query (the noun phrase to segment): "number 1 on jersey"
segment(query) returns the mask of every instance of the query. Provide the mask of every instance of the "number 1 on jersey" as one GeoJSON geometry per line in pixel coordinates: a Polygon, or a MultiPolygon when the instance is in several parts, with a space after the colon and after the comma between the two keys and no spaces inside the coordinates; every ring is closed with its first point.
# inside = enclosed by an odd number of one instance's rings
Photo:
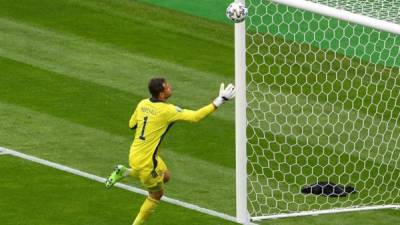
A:
{"type": "Polygon", "coordinates": [[[145,140],[144,134],[145,130],[145,128],[147,124],[148,117],[146,117],[148,116],[144,117],[144,123],[142,128],[141,135],[139,138],[142,140],[145,140]]]}

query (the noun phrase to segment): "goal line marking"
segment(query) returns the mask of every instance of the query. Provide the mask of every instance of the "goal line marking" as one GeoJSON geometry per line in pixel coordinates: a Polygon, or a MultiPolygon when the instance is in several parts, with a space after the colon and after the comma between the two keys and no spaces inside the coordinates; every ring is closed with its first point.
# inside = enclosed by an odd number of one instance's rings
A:
{"type": "MultiPolygon", "coordinates": [[[[10,155],[27,160],[40,164],[63,171],[76,175],[83,177],[102,183],[106,182],[106,179],[86,172],[56,163],[33,156],[22,153],[17,151],[2,147],[0,147],[0,155],[10,155]]],[[[186,208],[205,214],[221,218],[228,221],[237,222],[236,217],[219,212],[210,209],[204,208],[194,204],[188,203],[175,199],[163,196],[161,200],[171,204],[186,208]]],[[[119,188],[133,192],[139,194],[147,196],[147,191],[135,187],[120,183],[116,183],[114,186],[119,188]]]]}

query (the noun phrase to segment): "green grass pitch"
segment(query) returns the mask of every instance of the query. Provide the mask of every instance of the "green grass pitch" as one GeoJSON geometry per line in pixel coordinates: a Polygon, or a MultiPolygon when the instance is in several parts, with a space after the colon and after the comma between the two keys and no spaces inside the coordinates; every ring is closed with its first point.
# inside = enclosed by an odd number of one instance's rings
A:
{"type": "MultiPolygon", "coordinates": [[[[2,191],[2,200],[0,203],[0,208],[2,209],[1,224],[6,225],[24,224],[28,225],[81,224],[97,224],[101,225],[112,224],[131,224],[144,199],[143,196],[135,194],[116,188],[109,190],[104,189],[104,184],[91,181],[85,178],[79,177],[41,165],[11,156],[5,156],[0,157],[0,169],[3,171],[14,171],[21,175],[16,175],[12,173],[3,173],[0,179],[0,187],[2,191]]],[[[175,225],[186,224],[189,219],[195,224],[201,224],[205,223],[218,225],[223,224],[229,225],[234,223],[207,215],[198,213],[188,209],[168,204],[164,204],[163,206],[158,208],[157,214],[149,220],[149,224],[162,224],[175,225]]]]}
{"type": "MultiPolygon", "coordinates": [[[[70,0],[22,0],[8,1],[0,0],[0,145],[101,176],[106,177],[116,163],[126,163],[132,134],[126,126],[135,103],[148,96],[146,86],[148,79],[156,75],[162,75],[172,82],[175,93],[170,101],[182,107],[197,108],[209,102],[216,96],[219,82],[233,82],[233,25],[221,22],[225,17],[218,14],[230,1],[206,1],[216,5],[205,7],[205,1],[194,1],[70,0]],[[193,12],[200,4],[202,11],[193,12]],[[196,14],[192,16],[181,12],[196,14]],[[154,4],[169,8],[160,8],[154,4]]],[[[101,184],[8,156],[0,156],[0,224],[10,225],[81,224],[130,224],[145,197],[117,189],[106,191],[101,184]]],[[[180,123],[173,127],[161,147],[161,153],[173,174],[171,183],[167,185],[167,196],[232,215],[235,213],[234,160],[234,123],[233,104],[227,104],[213,115],[196,125],[180,123]]],[[[393,210],[380,211],[265,221],[259,224],[321,224],[384,225],[400,224],[400,212],[393,210]]],[[[161,203],[149,224],[233,224],[222,220],[168,204],[161,203]]],[[[137,181],[127,180],[131,184],[138,185],[137,181]]]]}

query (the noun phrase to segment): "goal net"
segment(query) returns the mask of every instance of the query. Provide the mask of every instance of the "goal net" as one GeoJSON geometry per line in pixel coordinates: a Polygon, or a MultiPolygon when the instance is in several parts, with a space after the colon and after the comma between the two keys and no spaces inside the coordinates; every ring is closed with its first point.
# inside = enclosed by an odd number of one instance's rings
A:
{"type": "Polygon", "coordinates": [[[264,0],[245,0],[250,13],[246,21],[247,134],[247,209],[253,220],[270,218],[367,209],[399,207],[400,199],[400,35],[393,32],[381,31],[379,24],[389,25],[389,31],[400,23],[400,1],[345,1],[331,0],[293,1],[311,3],[330,12],[323,15],[308,10],[264,0]],[[301,188],[318,182],[329,182],[337,184],[354,186],[356,192],[343,197],[330,197],[325,195],[303,194],[301,188]],[[379,25],[368,26],[366,19],[370,18],[379,25]],[[337,17],[325,16],[332,12],[340,12],[337,17]],[[362,17],[361,21],[352,21],[352,14],[356,19],[362,17]],[[338,19],[345,14],[348,20],[338,19]]]}

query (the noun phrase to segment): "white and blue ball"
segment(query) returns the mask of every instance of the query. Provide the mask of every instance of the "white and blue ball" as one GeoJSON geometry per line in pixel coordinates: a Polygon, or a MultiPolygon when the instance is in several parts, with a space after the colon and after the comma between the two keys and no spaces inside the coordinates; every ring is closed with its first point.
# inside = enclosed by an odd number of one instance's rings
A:
{"type": "Polygon", "coordinates": [[[231,20],[236,23],[239,23],[244,21],[248,14],[248,10],[243,3],[233,2],[227,7],[226,16],[231,20]]]}

